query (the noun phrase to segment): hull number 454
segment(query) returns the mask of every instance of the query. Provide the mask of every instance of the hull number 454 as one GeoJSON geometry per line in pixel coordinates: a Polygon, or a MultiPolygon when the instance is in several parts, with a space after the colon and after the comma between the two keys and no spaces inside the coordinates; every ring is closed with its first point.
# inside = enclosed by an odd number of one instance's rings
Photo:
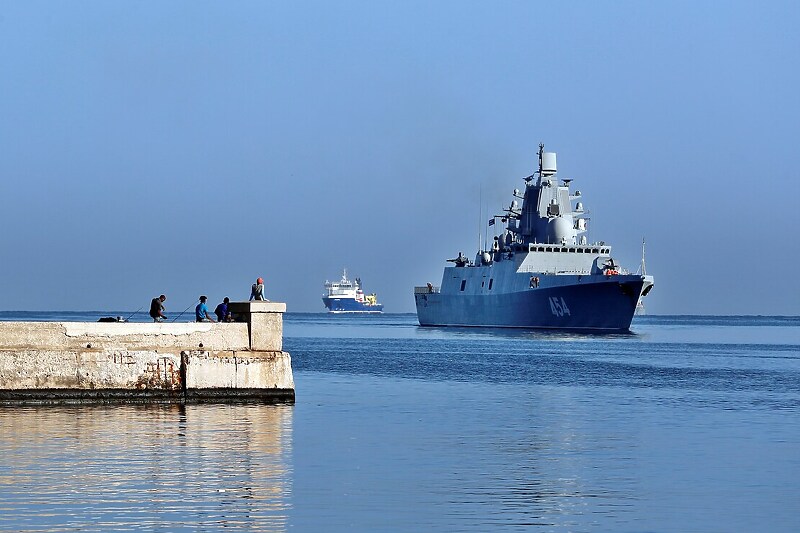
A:
{"type": "Polygon", "coordinates": [[[570,311],[563,297],[553,296],[549,298],[550,308],[553,315],[555,316],[562,317],[566,315],[571,317],[570,311]]]}

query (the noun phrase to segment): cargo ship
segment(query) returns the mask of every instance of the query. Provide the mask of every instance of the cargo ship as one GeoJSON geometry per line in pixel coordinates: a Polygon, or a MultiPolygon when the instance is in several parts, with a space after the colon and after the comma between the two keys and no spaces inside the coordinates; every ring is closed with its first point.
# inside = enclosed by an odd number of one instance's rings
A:
{"type": "Polygon", "coordinates": [[[326,281],[324,285],[326,292],[322,298],[323,302],[329,313],[381,313],[383,310],[383,305],[377,302],[377,297],[375,293],[369,294],[365,294],[362,288],[361,278],[355,278],[354,282],[347,278],[347,270],[345,269],[342,274],[342,278],[337,282],[326,281]]]}

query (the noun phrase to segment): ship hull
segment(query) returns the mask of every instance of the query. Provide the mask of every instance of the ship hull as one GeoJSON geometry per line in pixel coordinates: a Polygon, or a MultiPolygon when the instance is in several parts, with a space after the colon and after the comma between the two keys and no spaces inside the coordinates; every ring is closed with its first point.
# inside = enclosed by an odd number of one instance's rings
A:
{"type": "Polygon", "coordinates": [[[584,276],[571,282],[565,279],[557,286],[533,288],[497,294],[431,293],[415,294],[418,320],[421,326],[464,326],[584,330],[612,332],[629,330],[639,297],[646,282],[640,275],[621,275],[607,278],[603,276],[584,276]]]}
{"type": "Polygon", "coordinates": [[[382,313],[383,309],[383,305],[381,304],[370,305],[360,302],[359,302],[352,298],[323,297],[322,300],[329,313],[382,313]]]}

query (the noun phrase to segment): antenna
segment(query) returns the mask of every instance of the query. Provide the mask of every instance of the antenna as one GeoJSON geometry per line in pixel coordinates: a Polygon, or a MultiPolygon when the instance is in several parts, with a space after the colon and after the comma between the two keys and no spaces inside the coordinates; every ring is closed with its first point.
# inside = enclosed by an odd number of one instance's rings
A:
{"type": "MultiPolygon", "coordinates": [[[[489,226],[485,224],[484,228],[485,236],[484,242],[486,243],[486,248],[488,249],[490,248],[488,235],[489,233],[489,226]]],[[[489,211],[487,204],[487,215],[489,211]]]]}
{"type": "Polygon", "coordinates": [[[483,215],[482,208],[482,182],[479,186],[479,207],[478,230],[478,236],[479,240],[478,251],[481,252],[482,243],[481,238],[482,219],[483,215]]]}
{"type": "Polygon", "coordinates": [[[539,168],[538,172],[540,176],[542,175],[543,167],[543,156],[544,144],[540,142],[539,146],[539,150],[538,154],[539,158],[539,168]]]}
{"type": "Polygon", "coordinates": [[[643,236],[642,243],[642,249],[641,268],[641,272],[642,276],[646,275],[645,258],[645,240],[643,236]]]}

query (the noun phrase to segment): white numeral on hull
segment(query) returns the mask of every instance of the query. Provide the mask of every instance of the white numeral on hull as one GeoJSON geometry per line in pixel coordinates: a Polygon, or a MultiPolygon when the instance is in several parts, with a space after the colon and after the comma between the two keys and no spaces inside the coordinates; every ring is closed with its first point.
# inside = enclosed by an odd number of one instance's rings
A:
{"type": "Polygon", "coordinates": [[[564,315],[571,316],[570,311],[563,297],[552,296],[554,297],[549,297],[550,308],[552,313],[554,316],[563,317],[564,315]]]}

